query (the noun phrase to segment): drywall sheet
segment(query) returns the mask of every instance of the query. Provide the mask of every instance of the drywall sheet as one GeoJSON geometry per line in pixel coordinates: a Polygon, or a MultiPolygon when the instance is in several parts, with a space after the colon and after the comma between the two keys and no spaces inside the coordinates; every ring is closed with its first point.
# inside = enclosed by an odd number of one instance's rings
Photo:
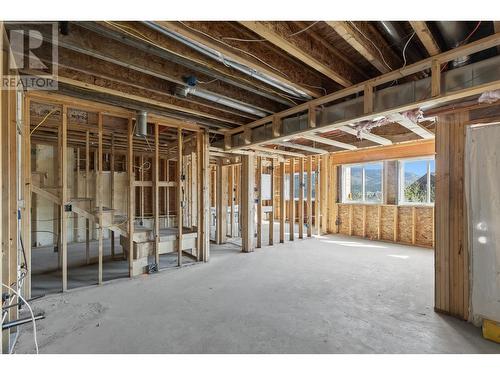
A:
{"type": "Polygon", "coordinates": [[[466,157],[466,190],[468,206],[469,228],[469,237],[471,256],[471,274],[472,292],[471,305],[472,319],[478,325],[483,317],[500,322],[500,153],[498,145],[500,141],[500,124],[489,124],[491,125],[471,126],[467,132],[466,157]]]}

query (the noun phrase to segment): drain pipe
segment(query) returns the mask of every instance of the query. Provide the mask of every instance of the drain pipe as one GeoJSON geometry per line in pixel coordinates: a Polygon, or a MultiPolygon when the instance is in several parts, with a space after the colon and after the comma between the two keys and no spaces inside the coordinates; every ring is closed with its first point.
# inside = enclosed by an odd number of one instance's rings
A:
{"type": "Polygon", "coordinates": [[[179,33],[169,30],[150,21],[142,21],[141,23],[158,32],[187,46],[206,56],[247,75],[289,94],[297,98],[308,100],[312,97],[304,92],[292,86],[282,82],[264,73],[258,71],[231,59],[225,56],[220,52],[204,45],[203,44],[185,37],[179,33]]]}

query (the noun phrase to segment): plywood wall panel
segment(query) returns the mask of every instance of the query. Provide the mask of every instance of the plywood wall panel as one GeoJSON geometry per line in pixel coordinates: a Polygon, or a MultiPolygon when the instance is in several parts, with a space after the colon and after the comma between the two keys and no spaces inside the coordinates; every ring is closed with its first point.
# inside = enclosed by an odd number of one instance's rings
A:
{"type": "Polygon", "coordinates": [[[364,206],[362,205],[354,205],[352,209],[352,234],[356,236],[364,236],[364,216],[363,212],[364,210],[364,206]]]}
{"type": "Polygon", "coordinates": [[[413,218],[412,207],[398,207],[398,237],[397,241],[405,243],[412,243],[413,222],[413,218]]]}
{"type": "Polygon", "coordinates": [[[392,241],[394,240],[394,212],[397,206],[381,206],[381,240],[392,241]]]}
{"type": "Polygon", "coordinates": [[[433,246],[433,207],[418,207],[414,210],[416,210],[415,221],[416,219],[415,230],[415,243],[419,245],[431,247],[433,246]]]}
{"type": "Polygon", "coordinates": [[[339,220],[338,231],[339,233],[349,235],[349,207],[346,205],[338,205],[338,214],[339,220]]]}
{"type": "Polygon", "coordinates": [[[379,219],[378,215],[379,207],[378,205],[366,205],[366,228],[365,237],[372,239],[378,239],[378,235],[379,219]]]}

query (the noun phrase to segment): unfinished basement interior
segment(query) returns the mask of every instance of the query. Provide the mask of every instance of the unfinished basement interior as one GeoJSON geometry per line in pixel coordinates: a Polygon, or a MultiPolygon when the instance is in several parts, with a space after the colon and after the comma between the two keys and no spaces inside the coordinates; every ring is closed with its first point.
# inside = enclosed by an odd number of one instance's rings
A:
{"type": "Polygon", "coordinates": [[[201,353],[500,353],[500,153],[500,21],[112,21],[0,22],[1,42],[0,141],[1,209],[2,353],[201,353]]]}

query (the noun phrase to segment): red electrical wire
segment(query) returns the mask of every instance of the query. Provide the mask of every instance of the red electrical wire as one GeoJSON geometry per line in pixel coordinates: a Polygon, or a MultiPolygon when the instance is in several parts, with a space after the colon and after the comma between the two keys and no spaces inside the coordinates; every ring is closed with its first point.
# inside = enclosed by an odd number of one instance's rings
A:
{"type": "MultiPolygon", "coordinates": [[[[458,43],[456,47],[458,47],[466,43],[475,33],[478,29],[482,22],[483,21],[478,21],[478,22],[474,29],[469,34],[465,39],[458,43]]],[[[441,73],[448,65],[448,63],[446,63],[441,70],[441,73]]]]}

